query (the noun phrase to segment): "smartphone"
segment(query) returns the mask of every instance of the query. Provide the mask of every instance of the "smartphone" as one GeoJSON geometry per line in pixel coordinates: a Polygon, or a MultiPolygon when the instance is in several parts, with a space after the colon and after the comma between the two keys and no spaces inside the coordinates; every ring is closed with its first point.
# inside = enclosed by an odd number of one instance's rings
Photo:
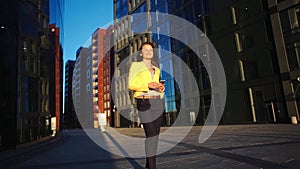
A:
{"type": "Polygon", "coordinates": [[[160,80],[159,82],[163,84],[164,84],[166,80],[160,80]]]}

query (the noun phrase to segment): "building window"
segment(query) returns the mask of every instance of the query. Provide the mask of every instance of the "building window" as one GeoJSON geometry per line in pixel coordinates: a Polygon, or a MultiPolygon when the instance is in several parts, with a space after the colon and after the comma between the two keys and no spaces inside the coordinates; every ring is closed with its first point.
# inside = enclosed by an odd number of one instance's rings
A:
{"type": "MultiPolygon", "coordinates": [[[[161,45],[158,45],[157,49],[156,49],[158,53],[158,58],[161,59],[161,49],[162,49],[161,45]]],[[[158,36],[159,38],[159,33],[158,36]]]]}
{"type": "Polygon", "coordinates": [[[125,26],[124,28],[125,24],[123,21],[121,24],[121,32],[125,32],[125,26]]]}
{"type": "Polygon", "coordinates": [[[160,63],[159,66],[159,67],[162,71],[163,67],[163,63],[160,63]]]}
{"type": "Polygon", "coordinates": [[[37,54],[37,46],[35,42],[33,41],[32,40],[30,44],[31,46],[31,51],[33,54],[37,54]]]}
{"type": "Polygon", "coordinates": [[[90,71],[88,69],[87,74],[87,78],[90,78],[90,71]]]}
{"type": "Polygon", "coordinates": [[[90,64],[90,57],[88,57],[87,60],[87,66],[91,65],[90,64]]]}
{"type": "Polygon", "coordinates": [[[254,61],[243,61],[243,65],[244,69],[245,79],[249,80],[253,80],[259,78],[258,67],[256,62],[254,61]]]}
{"type": "Polygon", "coordinates": [[[293,70],[298,69],[300,66],[300,42],[296,42],[292,44],[287,46],[287,53],[289,65],[290,69],[293,70]]]}
{"type": "Polygon", "coordinates": [[[22,51],[26,53],[28,50],[28,42],[25,40],[23,40],[22,43],[22,51]]]}
{"type": "Polygon", "coordinates": [[[33,73],[37,73],[37,64],[34,58],[31,58],[30,61],[30,71],[33,73]]]}
{"type": "Polygon", "coordinates": [[[294,44],[295,48],[295,55],[297,62],[296,61],[297,65],[297,68],[300,68],[300,42],[294,44]]]}
{"type": "Polygon", "coordinates": [[[239,60],[239,66],[241,78],[241,81],[245,81],[245,75],[244,68],[243,61],[239,60]]]}
{"type": "Polygon", "coordinates": [[[294,29],[299,27],[299,22],[298,18],[299,20],[299,15],[300,9],[298,8],[293,8],[289,10],[288,9],[288,13],[290,22],[291,29],[294,29]]]}
{"type": "Polygon", "coordinates": [[[45,106],[44,101],[45,103],[44,99],[41,99],[41,111],[44,112],[45,112],[45,106]]]}
{"type": "Polygon", "coordinates": [[[86,88],[87,86],[87,92],[91,91],[90,90],[90,84],[87,84],[86,88]]]}
{"type": "Polygon", "coordinates": [[[250,88],[248,89],[249,93],[250,100],[251,106],[251,110],[252,114],[253,122],[256,122],[256,117],[255,106],[254,101],[253,92],[252,88],[250,88]]]}
{"type": "Polygon", "coordinates": [[[28,71],[28,63],[27,56],[23,55],[22,58],[22,62],[21,60],[22,64],[21,62],[22,66],[21,64],[22,67],[23,72],[24,71],[28,71]]]}
{"type": "Polygon", "coordinates": [[[236,45],[237,52],[242,52],[243,48],[242,47],[241,38],[239,33],[234,33],[236,45]]]}
{"type": "Polygon", "coordinates": [[[121,106],[122,106],[123,102],[122,103],[122,98],[121,94],[118,98],[118,105],[121,106]]]}
{"type": "Polygon", "coordinates": [[[234,37],[235,35],[236,48],[238,52],[242,52],[243,51],[254,47],[254,42],[253,38],[251,34],[244,34],[235,32],[234,35],[235,33],[234,37]]]}
{"type": "Polygon", "coordinates": [[[132,9],[133,8],[135,8],[136,4],[135,5],[135,0],[131,0],[132,9]]]}
{"type": "Polygon", "coordinates": [[[126,90],[126,83],[127,85],[126,80],[124,77],[123,82],[123,90],[126,90]]]}
{"type": "Polygon", "coordinates": [[[237,19],[236,12],[236,8],[237,7],[231,6],[231,10],[232,20],[233,24],[237,24],[237,19]]]}
{"type": "Polygon", "coordinates": [[[48,94],[49,96],[49,84],[50,83],[46,82],[46,92],[45,90],[47,96],[48,94]]]}
{"type": "Polygon", "coordinates": [[[41,85],[41,94],[44,95],[46,94],[46,82],[43,82],[42,80],[41,85]]]}
{"type": "Polygon", "coordinates": [[[300,109],[300,105],[299,94],[298,94],[300,91],[299,92],[300,87],[300,84],[298,80],[296,81],[292,81],[291,86],[292,86],[291,89],[292,87],[293,98],[295,99],[297,106],[298,111],[300,109]]]}
{"type": "Polygon", "coordinates": [[[127,102],[126,95],[123,94],[123,105],[126,106],[127,102]]]}
{"type": "Polygon", "coordinates": [[[49,102],[46,98],[45,103],[45,112],[49,112],[49,102]]]}
{"type": "Polygon", "coordinates": [[[157,27],[157,39],[160,40],[160,27],[157,27]]]}

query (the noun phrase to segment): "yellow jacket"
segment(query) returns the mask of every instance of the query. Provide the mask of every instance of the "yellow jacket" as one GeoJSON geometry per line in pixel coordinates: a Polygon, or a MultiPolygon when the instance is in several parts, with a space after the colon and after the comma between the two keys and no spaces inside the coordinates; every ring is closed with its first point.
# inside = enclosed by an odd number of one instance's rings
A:
{"type": "MultiPolygon", "coordinates": [[[[129,72],[128,83],[128,87],[129,89],[134,91],[134,97],[136,97],[140,95],[141,93],[150,91],[148,87],[148,83],[152,82],[156,82],[159,83],[160,73],[160,69],[154,66],[155,72],[154,71],[154,76],[152,79],[151,73],[148,69],[143,62],[132,62],[129,72]]],[[[164,92],[160,93],[161,98],[163,97],[163,93],[164,92]]]]}

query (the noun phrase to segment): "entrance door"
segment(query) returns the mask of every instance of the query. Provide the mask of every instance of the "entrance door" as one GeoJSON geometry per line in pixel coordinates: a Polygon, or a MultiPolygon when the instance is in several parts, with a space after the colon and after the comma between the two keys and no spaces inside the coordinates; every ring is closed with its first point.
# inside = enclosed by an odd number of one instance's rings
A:
{"type": "Polygon", "coordinates": [[[255,90],[254,91],[254,103],[255,107],[256,117],[257,122],[266,122],[267,120],[266,116],[266,112],[264,102],[263,95],[261,91],[255,90]]]}
{"type": "Polygon", "coordinates": [[[276,104],[273,102],[275,101],[269,101],[265,102],[266,113],[267,117],[267,121],[271,123],[276,123],[276,109],[277,111],[276,104]]]}

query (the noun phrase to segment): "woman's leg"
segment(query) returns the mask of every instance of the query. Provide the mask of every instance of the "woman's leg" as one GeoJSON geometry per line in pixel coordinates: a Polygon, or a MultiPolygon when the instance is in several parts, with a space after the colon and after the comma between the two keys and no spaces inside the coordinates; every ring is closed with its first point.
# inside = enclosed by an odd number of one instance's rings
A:
{"type": "Polygon", "coordinates": [[[146,167],[150,169],[156,169],[156,155],[158,143],[158,136],[159,136],[162,119],[162,114],[164,110],[164,100],[160,99],[143,100],[141,99],[142,100],[137,100],[137,106],[139,110],[139,116],[145,132],[146,138],[145,142],[146,162],[146,167]]]}
{"type": "Polygon", "coordinates": [[[160,131],[162,116],[159,116],[158,118],[153,121],[149,123],[144,123],[143,125],[146,137],[145,143],[146,159],[146,167],[150,169],[156,169],[156,155],[158,143],[158,138],[160,131]]]}

